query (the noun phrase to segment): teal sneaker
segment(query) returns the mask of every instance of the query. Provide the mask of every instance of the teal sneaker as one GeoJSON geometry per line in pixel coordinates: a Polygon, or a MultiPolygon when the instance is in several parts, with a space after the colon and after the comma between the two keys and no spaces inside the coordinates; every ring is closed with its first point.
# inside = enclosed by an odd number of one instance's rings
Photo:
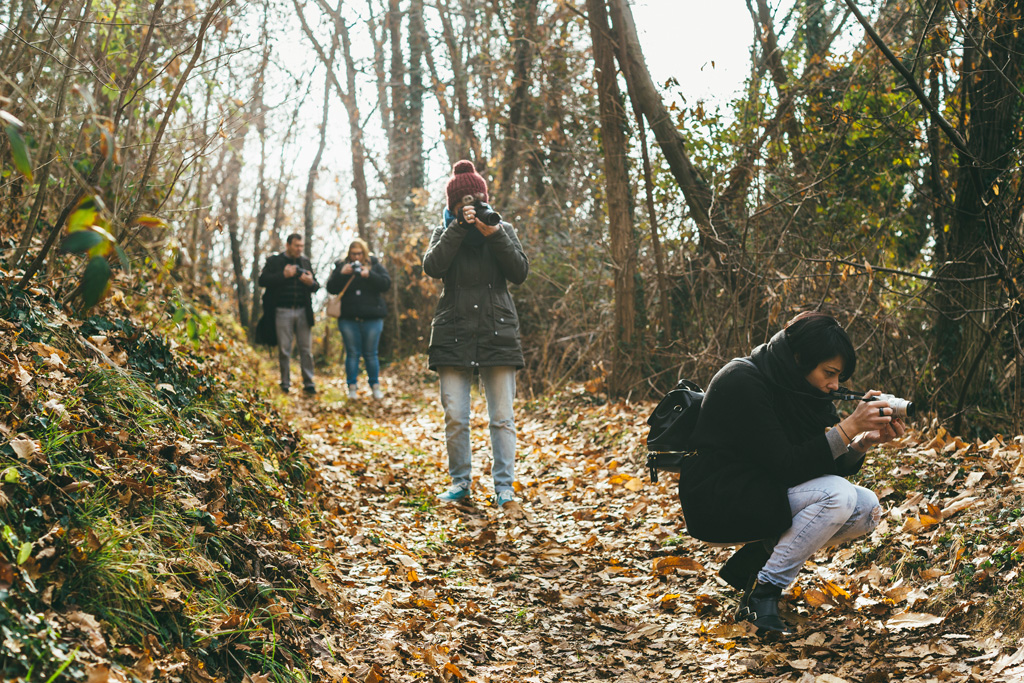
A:
{"type": "Polygon", "coordinates": [[[495,500],[495,504],[500,507],[502,507],[507,503],[516,502],[514,490],[508,489],[498,493],[495,500]]]}
{"type": "Polygon", "coordinates": [[[516,498],[513,490],[504,490],[498,493],[495,498],[495,505],[500,508],[503,514],[507,517],[514,520],[525,519],[526,515],[516,498]]]}
{"type": "Polygon", "coordinates": [[[446,491],[438,496],[438,500],[445,503],[454,503],[467,498],[470,496],[470,489],[457,485],[453,485],[446,491]]]}

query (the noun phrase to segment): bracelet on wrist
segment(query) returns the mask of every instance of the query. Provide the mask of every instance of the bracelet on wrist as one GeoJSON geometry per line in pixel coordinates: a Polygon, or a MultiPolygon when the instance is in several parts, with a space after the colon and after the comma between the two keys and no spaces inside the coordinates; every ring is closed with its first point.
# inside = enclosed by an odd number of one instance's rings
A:
{"type": "Polygon", "coordinates": [[[848,434],[847,434],[845,430],[842,426],[841,422],[836,425],[842,433],[844,436],[849,442],[852,446],[853,440],[848,434]]]}

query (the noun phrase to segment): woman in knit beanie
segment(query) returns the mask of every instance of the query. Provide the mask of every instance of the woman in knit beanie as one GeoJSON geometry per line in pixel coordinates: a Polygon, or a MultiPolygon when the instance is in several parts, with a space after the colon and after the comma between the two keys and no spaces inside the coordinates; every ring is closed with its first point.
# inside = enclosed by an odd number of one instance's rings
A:
{"type": "Polygon", "coordinates": [[[513,409],[516,370],[524,366],[516,308],[506,284],[521,284],[529,273],[529,261],[511,224],[503,221],[491,226],[479,219],[476,202],[489,202],[487,182],[467,159],[456,163],[446,186],[447,203],[442,225],[434,230],[422,262],[425,274],[443,280],[444,286],[432,323],[428,358],[430,368],[439,374],[441,399],[445,414],[445,429],[451,487],[438,498],[445,502],[455,503],[472,495],[472,457],[470,435],[470,390],[479,374],[488,409],[493,460],[492,473],[496,503],[509,517],[523,516],[513,490],[516,437],[513,409]]]}

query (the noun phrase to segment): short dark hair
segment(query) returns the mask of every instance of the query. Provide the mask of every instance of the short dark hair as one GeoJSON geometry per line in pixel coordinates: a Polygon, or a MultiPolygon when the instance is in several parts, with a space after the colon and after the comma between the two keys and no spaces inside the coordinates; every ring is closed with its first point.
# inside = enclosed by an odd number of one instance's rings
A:
{"type": "Polygon", "coordinates": [[[294,241],[298,239],[304,239],[303,235],[299,233],[293,233],[289,234],[286,240],[286,244],[290,244],[294,241]]]}
{"type": "Polygon", "coordinates": [[[822,362],[838,356],[843,359],[843,370],[839,377],[840,381],[845,381],[853,375],[856,365],[856,353],[848,334],[834,317],[819,311],[805,311],[792,318],[785,326],[785,336],[798,366],[805,374],[810,372],[822,362]]]}

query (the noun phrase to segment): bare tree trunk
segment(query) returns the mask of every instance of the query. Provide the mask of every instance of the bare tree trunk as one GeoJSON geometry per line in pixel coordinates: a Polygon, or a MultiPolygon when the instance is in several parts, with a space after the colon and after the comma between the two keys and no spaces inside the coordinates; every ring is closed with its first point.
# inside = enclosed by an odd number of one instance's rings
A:
{"type": "MultiPolygon", "coordinates": [[[[192,220],[192,226],[190,244],[192,268],[190,282],[197,283],[201,275],[205,276],[210,273],[210,263],[214,231],[209,218],[209,212],[205,208],[212,183],[207,182],[207,176],[214,175],[205,156],[198,160],[196,199],[192,220]]],[[[207,84],[202,123],[202,133],[204,138],[208,138],[210,134],[207,129],[210,118],[210,109],[213,98],[214,87],[220,68],[221,60],[217,57],[214,70],[207,84]]]]}
{"type": "Polygon", "coordinates": [[[325,66],[327,73],[324,82],[324,92],[319,142],[316,154],[312,162],[308,173],[305,194],[303,214],[304,218],[304,232],[306,253],[311,255],[313,245],[314,197],[316,184],[319,172],[319,167],[326,144],[327,127],[330,101],[330,90],[334,57],[337,44],[337,34],[332,40],[332,47],[328,62],[325,66]]]}
{"type": "Polygon", "coordinates": [[[375,11],[376,7],[373,0],[367,0],[370,14],[368,21],[368,28],[373,45],[373,65],[378,98],[377,105],[381,120],[381,126],[386,138],[390,140],[393,134],[394,123],[388,90],[388,78],[385,67],[385,61],[384,44],[387,39],[388,14],[386,12],[384,21],[378,21],[375,11]]]}
{"type": "Polygon", "coordinates": [[[525,133],[522,129],[525,111],[529,102],[529,89],[538,16],[538,0],[515,0],[515,28],[512,88],[505,142],[497,185],[500,191],[510,197],[513,188],[515,171],[519,164],[519,155],[520,143],[525,133]]]}
{"type": "MultiPolygon", "coordinates": [[[[318,0],[322,9],[329,14],[334,22],[336,34],[341,37],[342,54],[346,67],[346,87],[342,88],[337,79],[333,81],[348,115],[353,178],[352,187],[356,196],[356,219],[358,235],[369,243],[372,247],[374,243],[373,237],[370,233],[370,203],[365,172],[366,158],[362,128],[363,124],[358,104],[356,77],[357,69],[353,57],[349,29],[340,13],[341,1],[336,9],[332,9],[324,0],[318,0]]],[[[312,33],[307,33],[312,40],[312,33]]]]}
{"type": "Polygon", "coordinates": [[[269,3],[265,2],[261,42],[265,46],[259,70],[256,76],[255,91],[253,101],[253,110],[256,120],[256,128],[260,144],[260,162],[258,174],[258,205],[253,234],[253,246],[250,276],[252,306],[248,329],[249,342],[255,342],[256,327],[262,312],[262,303],[258,294],[258,280],[262,258],[262,237],[266,221],[270,200],[266,175],[267,160],[266,139],[266,111],[264,96],[266,72],[270,57],[270,44],[268,39],[269,3]]]}
{"type": "Polygon", "coordinates": [[[425,56],[437,105],[444,125],[444,130],[442,139],[448,159],[449,165],[453,165],[460,159],[457,136],[457,127],[453,107],[447,96],[446,88],[440,78],[433,51],[427,50],[425,56]]]}
{"type": "Polygon", "coordinates": [[[285,214],[284,210],[286,197],[289,184],[283,177],[279,182],[275,195],[273,224],[269,240],[268,247],[270,252],[276,253],[281,251],[283,247],[283,241],[281,235],[281,230],[284,224],[285,214]]]}
{"type": "Polygon", "coordinates": [[[352,55],[351,44],[347,27],[344,27],[342,34],[348,93],[344,103],[348,111],[353,178],[352,186],[356,196],[356,213],[357,231],[360,237],[367,241],[372,247],[375,241],[370,228],[370,200],[365,168],[366,164],[366,154],[363,139],[363,124],[358,106],[356,79],[357,70],[352,55]]]}
{"type": "Polygon", "coordinates": [[[801,172],[806,171],[806,161],[801,149],[802,134],[795,110],[795,88],[791,87],[787,73],[782,61],[782,51],[778,44],[770,10],[765,0],[757,0],[758,18],[761,29],[758,33],[761,41],[766,63],[776,89],[779,99],[776,115],[779,119],[788,139],[790,152],[795,168],[801,172]]]}
{"type": "Polygon", "coordinates": [[[631,10],[625,0],[611,0],[611,14],[623,59],[629,61],[629,66],[623,70],[633,82],[630,86],[635,89],[637,100],[669,165],[672,174],[682,191],[692,218],[700,230],[702,245],[710,250],[715,257],[725,247],[723,237],[735,237],[734,231],[724,216],[717,212],[711,188],[692,163],[686,150],[684,140],[677,129],[671,114],[665,106],[651,77],[644,60],[631,10]],[[719,233],[723,230],[727,231],[725,236],[719,233]]]}
{"type": "Polygon", "coordinates": [[[625,395],[636,378],[636,366],[633,361],[640,341],[636,323],[636,264],[637,248],[630,215],[629,179],[627,165],[627,150],[624,132],[627,128],[626,116],[622,108],[609,29],[605,0],[586,0],[591,30],[599,104],[601,136],[605,170],[605,179],[615,296],[615,329],[611,379],[609,389],[610,394],[617,396],[625,395]]]}
{"type": "MultiPolygon", "coordinates": [[[[449,54],[453,76],[452,82],[454,103],[458,121],[452,132],[453,136],[454,160],[470,159],[477,163],[482,161],[481,143],[473,127],[474,120],[469,102],[469,65],[459,42],[451,17],[452,11],[448,4],[448,0],[440,0],[438,4],[439,16],[442,27],[442,35],[449,54]]],[[[465,19],[469,22],[473,16],[469,15],[465,19]]]]}
{"type": "Polygon", "coordinates": [[[231,257],[237,299],[239,322],[244,329],[249,327],[249,287],[246,281],[242,262],[238,205],[240,177],[242,165],[242,150],[247,130],[245,125],[236,139],[232,141],[232,147],[225,171],[224,183],[222,187],[222,200],[226,228],[229,233],[231,257]]]}
{"type": "Polygon", "coordinates": [[[409,76],[407,118],[408,133],[407,138],[408,165],[406,182],[408,189],[423,188],[424,184],[423,113],[423,57],[428,48],[428,40],[423,15],[423,0],[411,0],[409,11],[409,32],[408,36],[409,54],[409,76]]]}
{"type": "MultiPolygon", "coordinates": [[[[1010,236],[1001,234],[1000,216],[1012,196],[1010,192],[999,193],[998,188],[1014,157],[1014,141],[1021,124],[1021,106],[1014,89],[1024,75],[1018,55],[1024,48],[1024,32],[1020,32],[1013,0],[1000,0],[991,6],[992,14],[972,16],[964,28],[966,33],[961,72],[965,114],[961,112],[961,135],[971,155],[959,154],[952,219],[944,245],[946,262],[937,270],[939,276],[950,279],[939,283],[941,311],[936,327],[939,356],[938,374],[942,380],[961,386],[961,396],[977,395],[985,391],[986,374],[968,366],[970,360],[986,352],[994,330],[995,309],[1004,297],[1001,288],[988,281],[963,282],[993,269],[1002,274],[1005,290],[1012,299],[1017,297],[1016,284],[1007,278],[1006,252],[1003,242],[1010,236]]],[[[954,424],[959,427],[960,419],[958,415],[954,424]]],[[[945,227],[936,225],[937,232],[945,227]]]]}
{"type": "Polygon", "coordinates": [[[392,120],[393,124],[392,133],[388,140],[388,153],[390,174],[389,193],[393,214],[398,215],[404,212],[404,202],[409,192],[409,159],[408,136],[409,117],[408,106],[408,90],[405,80],[406,73],[401,34],[402,13],[400,7],[400,0],[388,0],[387,29],[390,46],[390,79],[392,120]]]}

